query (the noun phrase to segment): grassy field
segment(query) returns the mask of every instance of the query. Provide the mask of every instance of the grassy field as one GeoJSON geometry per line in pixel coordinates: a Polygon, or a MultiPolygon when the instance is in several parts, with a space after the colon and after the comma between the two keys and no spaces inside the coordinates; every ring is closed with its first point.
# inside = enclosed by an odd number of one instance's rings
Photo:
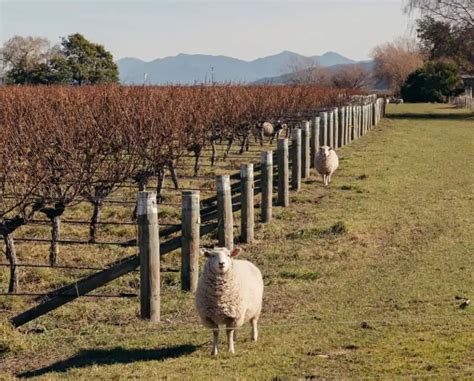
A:
{"type": "MultiPolygon", "coordinates": [[[[275,220],[270,224],[257,226],[257,242],[245,246],[242,256],[256,263],[262,269],[266,288],[260,329],[261,339],[256,343],[250,343],[250,326],[239,331],[235,356],[222,351],[216,359],[209,356],[211,333],[200,326],[194,311],[192,295],[179,291],[179,274],[167,274],[163,280],[162,323],[155,325],[138,320],[138,304],[136,299],[79,300],[35,321],[18,331],[0,322],[0,377],[89,378],[127,378],[214,379],[231,378],[256,379],[395,379],[402,378],[466,379],[474,377],[474,305],[461,309],[464,299],[474,299],[473,187],[474,183],[474,120],[472,114],[443,105],[406,105],[389,106],[389,117],[366,136],[340,150],[340,168],[329,188],[324,189],[316,176],[305,182],[300,193],[291,195],[291,208],[275,208],[275,220]]],[[[137,274],[116,281],[125,288],[136,285],[137,274]]],[[[48,271],[39,275],[53,277],[48,271]]],[[[176,256],[166,259],[172,264],[176,256]]]]}

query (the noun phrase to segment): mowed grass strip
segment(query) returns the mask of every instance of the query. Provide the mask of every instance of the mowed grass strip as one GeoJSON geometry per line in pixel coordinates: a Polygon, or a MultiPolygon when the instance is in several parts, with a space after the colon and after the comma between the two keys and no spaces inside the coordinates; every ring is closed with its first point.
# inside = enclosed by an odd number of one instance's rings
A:
{"type": "MultiPolygon", "coordinates": [[[[239,332],[235,355],[226,354],[223,336],[221,352],[217,358],[209,357],[211,333],[198,324],[191,295],[179,292],[179,274],[168,274],[163,277],[163,323],[155,325],[139,321],[137,299],[117,300],[77,301],[31,323],[19,333],[1,324],[0,370],[6,375],[42,376],[49,379],[81,377],[86,378],[157,377],[205,379],[240,378],[248,379],[341,378],[470,378],[474,376],[474,307],[459,308],[465,300],[474,298],[473,232],[474,120],[471,114],[442,105],[389,105],[389,117],[366,136],[340,150],[340,168],[329,188],[323,188],[319,177],[315,176],[304,183],[302,192],[291,195],[291,208],[276,208],[274,222],[257,226],[257,242],[245,246],[243,256],[255,262],[262,270],[266,287],[260,342],[250,343],[250,327],[245,327],[239,332]]],[[[136,274],[120,281],[136,282],[136,274]]]]}

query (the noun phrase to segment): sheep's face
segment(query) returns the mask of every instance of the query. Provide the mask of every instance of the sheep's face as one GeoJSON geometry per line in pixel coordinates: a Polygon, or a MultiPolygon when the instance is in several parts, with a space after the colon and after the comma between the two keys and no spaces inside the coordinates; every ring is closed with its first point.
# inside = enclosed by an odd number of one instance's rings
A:
{"type": "Polygon", "coordinates": [[[332,148],[328,146],[321,146],[319,149],[319,154],[324,157],[327,158],[329,155],[332,148]]]}
{"type": "Polygon", "coordinates": [[[212,249],[202,249],[201,252],[208,258],[206,265],[213,273],[224,274],[228,272],[232,267],[232,257],[235,257],[240,251],[240,249],[235,249],[232,251],[230,251],[226,248],[214,248],[212,249]]]}

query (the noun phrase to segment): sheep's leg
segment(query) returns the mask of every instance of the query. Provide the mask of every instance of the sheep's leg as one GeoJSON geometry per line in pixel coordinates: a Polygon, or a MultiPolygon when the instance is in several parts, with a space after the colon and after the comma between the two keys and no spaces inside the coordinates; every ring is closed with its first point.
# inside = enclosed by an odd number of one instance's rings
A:
{"type": "Polygon", "coordinates": [[[234,344],[234,327],[228,326],[226,326],[227,335],[228,345],[228,351],[231,353],[235,353],[234,344]]]}
{"type": "Polygon", "coordinates": [[[258,337],[258,329],[257,325],[258,319],[256,318],[254,318],[250,321],[252,326],[251,339],[253,341],[257,341],[258,337]]]}
{"type": "Polygon", "coordinates": [[[255,143],[258,143],[260,139],[260,133],[257,129],[257,131],[253,131],[252,134],[254,137],[255,143]]]}
{"type": "Polygon", "coordinates": [[[276,137],[277,140],[279,135],[279,130],[278,132],[274,132],[271,136],[270,140],[269,145],[272,145],[276,137]]]}
{"type": "Polygon", "coordinates": [[[211,355],[216,356],[218,353],[218,348],[219,330],[219,326],[218,328],[217,324],[215,328],[213,328],[213,345],[211,353],[211,355]]]}

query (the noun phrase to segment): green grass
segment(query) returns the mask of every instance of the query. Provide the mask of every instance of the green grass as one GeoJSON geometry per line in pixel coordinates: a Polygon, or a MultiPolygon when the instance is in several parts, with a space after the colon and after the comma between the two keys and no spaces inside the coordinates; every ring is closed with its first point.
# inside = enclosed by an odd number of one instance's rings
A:
{"type": "MultiPolygon", "coordinates": [[[[474,376],[474,307],[458,308],[465,298],[474,299],[473,231],[474,121],[472,114],[443,105],[389,105],[389,117],[363,138],[340,150],[341,165],[330,186],[324,189],[316,176],[305,182],[301,193],[293,194],[290,209],[275,208],[273,223],[256,226],[256,243],[244,246],[243,256],[255,262],[264,273],[265,292],[259,342],[251,344],[249,326],[239,332],[235,355],[228,355],[224,349],[216,359],[209,356],[211,333],[200,326],[194,311],[192,295],[179,291],[179,273],[163,276],[162,324],[152,324],[138,320],[138,304],[136,299],[79,300],[35,321],[18,331],[0,323],[0,372],[6,377],[34,370],[26,375],[50,378],[166,378],[315,379],[369,378],[392,379],[468,379],[474,376]]],[[[137,289],[137,274],[132,274],[106,287],[137,289]]],[[[35,279],[55,280],[49,272],[38,272],[35,279]]],[[[169,264],[179,264],[177,253],[166,259],[169,264]]],[[[99,255],[119,256],[110,248],[99,255]]]]}

